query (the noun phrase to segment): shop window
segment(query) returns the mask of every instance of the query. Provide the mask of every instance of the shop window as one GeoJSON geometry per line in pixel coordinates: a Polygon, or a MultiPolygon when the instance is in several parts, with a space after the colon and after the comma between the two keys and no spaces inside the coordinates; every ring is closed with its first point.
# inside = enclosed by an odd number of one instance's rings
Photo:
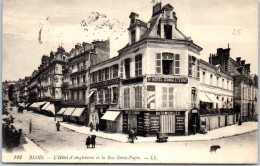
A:
{"type": "Polygon", "coordinates": [[[124,108],[130,108],[130,89],[129,88],[125,88],[124,91],[124,108]]]}
{"type": "Polygon", "coordinates": [[[125,60],[125,76],[126,78],[130,78],[130,59],[129,58],[125,60]]]}
{"type": "Polygon", "coordinates": [[[135,58],[135,76],[141,76],[142,74],[142,55],[136,55],[135,58]]]}
{"type": "Polygon", "coordinates": [[[118,101],[118,87],[113,87],[112,90],[113,97],[112,102],[113,103],[117,103],[118,101]]]}
{"type": "Polygon", "coordinates": [[[135,87],[135,108],[142,108],[142,87],[138,86],[139,87],[135,87]]]}
{"type": "Polygon", "coordinates": [[[164,35],[165,39],[172,39],[172,25],[164,25],[164,35]]]}

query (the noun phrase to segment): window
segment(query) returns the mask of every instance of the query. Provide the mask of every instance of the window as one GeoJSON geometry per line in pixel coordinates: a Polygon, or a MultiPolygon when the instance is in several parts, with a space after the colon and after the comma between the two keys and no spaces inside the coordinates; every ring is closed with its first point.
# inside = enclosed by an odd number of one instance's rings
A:
{"type": "Polygon", "coordinates": [[[161,53],[157,53],[156,56],[156,72],[157,74],[161,74],[161,53]]]}
{"type": "Polygon", "coordinates": [[[98,81],[102,81],[101,76],[102,78],[102,71],[100,69],[98,72],[98,81]]]}
{"type": "Polygon", "coordinates": [[[110,103],[111,101],[111,90],[112,89],[109,88],[105,89],[105,101],[106,103],[110,103]]]}
{"type": "Polygon", "coordinates": [[[136,41],[135,36],[135,31],[132,31],[131,34],[131,44],[135,43],[135,39],[136,41]]]}
{"type": "Polygon", "coordinates": [[[180,55],[179,54],[175,54],[175,65],[174,66],[175,70],[174,68],[175,74],[175,75],[179,75],[180,73],[180,55]]]}
{"type": "Polygon", "coordinates": [[[172,26],[170,25],[164,25],[164,35],[165,39],[172,39],[172,26]]]}
{"type": "Polygon", "coordinates": [[[113,87],[112,90],[113,97],[112,102],[113,103],[117,103],[118,101],[118,87],[113,87]]]}
{"type": "Polygon", "coordinates": [[[105,69],[102,69],[101,72],[101,81],[103,81],[105,77],[105,69]]]}
{"type": "Polygon", "coordinates": [[[95,99],[93,99],[95,104],[96,102],[97,104],[97,91],[95,91],[93,95],[93,98],[95,99]]]}
{"type": "Polygon", "coordinates": [[[222,88],[224,88],[224,79],[222,79],[222,88]]]}
{"type": "Polygon", "coordinates": [[[126,78],[130,78],[130,59],[129,58],[125,60],[125,76],[126,78]]]}
{"type": "Polygon", "coordinates": [[[79,68],[79,63],[77,63],[77,68],[79,71],[80,66],[79,68]]]}
{"type": "Polygon", "coordinates": [[[124,61],[121,61],[120,64],[120,78],[123,78],[123,65],[124,61]]]}
{"type": "Polygon", "coordinates": [[[86,64],[86,60],[83,61],[83,66],[87,65],[86,64]]]}
{"type": "Polygon", "coordinates": [[[104,69],[105,73],[105,80],[108,80],[109,78],[109,68],[108,67],[104,69]]]}
{"type": "Polygon", "coordinates": [[[192,59],[190,55],[189,54],[188,61],[188,75],[191,76],[192,76],[192,59]]]}
{"type": "Polygon", "coordinates": [[[135,58],[135,76],[141,76],[142,74],[142,55],[136,55],[135,58]]]}
{"type": "Polygon", "coordinates": [[[142,87],[138,86],[139,87],[135,87],[135,108],[142,108],[142,87]]]}
{"type": "Polygon", "coordinates": [[[72,90],[71,95],[71,99],[74,100],[74,92],[72,90]]]}
{"type": "Polygon", "coordinates": [[[217,77],[217,87],[219,87],[219,77],[217,77]]]}
{"type": "Polygon", "coordinates": [[[192,77],[195,77],[199,75],[196,73],[196,57],[192,56],[189,55],[188,60],[188,75],[192,77]]]}
{"type": "Polygon", "coordinates": [[[203,75],[202,82],[205,83],[205,74],[207,73],[203,72],[203,75]]]}
{"type": "Polygon", "coordinates": [[[86,98],[86,92],[84,90],[82,93],[82,98],[84,102],[86,98]]]}
{"type": "Polygon", "coordinates": [[[80,77],[78,75],[77,80],[77,84],[81,83],[80,82],[80,77]]]}
{"type": "Polygon", "coordinates": [[[103,89],[100,89],[99,92],[99,103],[103,103],[103,89]]]}
{"type": "Polygon", "coordinates": [[[72,80],[72,86],[75,82],[74,83],[75,79],[74,78],[70,79],[72,80]]]}
{"type": "Polygon", "coordinates": [[[174,105],[173,101],[174,99],[174,88],[172,87],[166,88],[168,87],[163,87],[162,89],[163,93],[162,96],[162,107],[164,108],[173,107],[174,105]]]}
{"type": "Polygon", "coordinates": [[[197,92],[197,90],[193,88],[191,94],[191,106],[192,108],[196,108],[197,92]]]}
{"type": "Polygon", "coordinates": [[[112,71],[113,77],[113,78],[117,78],[118,76],[118,64],[112,66],[113,70],[112,69],[113,73],[112,71]]]}
{"type": "Polygon", "coordinates": [[[197,62],[198,66],[197,64],[197,78],[200,78],[200,60],[198,58],[197,62]]]}
{"type": "Polygon", "coordinates": [[[83,83],[87,82],[86,81],[86,75],[83,75],[83,83]]]}
{"type": "Polygon", "coordinates": [[[173,61],[174,55],[171,53],[163,53],[162,56],[162,60],[163,58],[162,63],[162,68],[163,74],[167,75],[169,74],[173,74],[173,61]]]}
{"type": "Polygon", "coordinates": [[[80,98],[80,94],[78,90],[77,95],[77,100],[81,99],[80,98]]]}
{"type": "Polygon", "coordinates": [[[229,81],[227,81],[227,89],[229,89],[229,81]]]}
{"type": "Polygon", "coordinates": [[[129,88],[125,88],[124,91],[124,108],[130,108],[130,89],[129,88]]]}
{"type": "Polygon", "coordinates": [[[213,75],[211,73],[210,78],[210,84],[212,87],[213,83],[213,75]]]}

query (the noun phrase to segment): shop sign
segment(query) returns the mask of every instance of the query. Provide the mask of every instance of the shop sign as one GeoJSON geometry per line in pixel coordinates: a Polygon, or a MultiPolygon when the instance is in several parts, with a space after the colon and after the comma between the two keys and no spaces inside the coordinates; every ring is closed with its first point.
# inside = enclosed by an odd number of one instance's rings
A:
{"type": "Polygon", "coordinates": [[[125,113],[126,114],[139,115],[141,113],[138,111],[132,111],[126,110],[125,113]]]}
{"type": "Polygon", "coordinates": [[[181,115],[181,112],[179,111],[167,111],[169,112],[165,111],[158,111],[157,110],[156,115],[181,115]]]}
{"type": "Polygon", "coordinates": [[[143,82],[143,77],[137,77],[135,78],[127,79],[122,81],[122,84],[126,85],[124,84],[129,84],[136,83],[143,82]]]}
{"type": "Polygon", "coordinates": [[[96,105],[96,109],[108,109],[109,107],[109,105],[96,105]]]}
{"type": "Polygon", "coordinates": [[[119,84],[120,83],[120,79],[118,78],[116,79],[115,79],[99,82],[90,84],[90,88],[102,88],[102,87],[111,85],[115,84],[119,84]]]}
{"type": "Polygon", "coordinates": [[[188,83],[188,79],[187,77],[177,78],[173,78],[157,77],[147,77],[147,82],[153,82],[168,83],[181,83],[185,84],[188,83]]]}
{"type": "Polygon", "coordinates": [[[194,109],[193,108],[192,113],[198,113],[198,109],[194,109]]]}

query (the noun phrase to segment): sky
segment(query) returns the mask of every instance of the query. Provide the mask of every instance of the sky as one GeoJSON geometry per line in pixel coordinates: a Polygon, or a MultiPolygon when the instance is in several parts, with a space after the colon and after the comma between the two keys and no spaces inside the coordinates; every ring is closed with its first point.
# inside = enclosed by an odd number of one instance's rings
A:
{"type": "MultiPolygon", "coordinates": [[[[42,55],[49,55],[50,51],[56,51],[60,44],[68,53],[78,43],[110,39],[111,57],[118,55],[117,51],[126,45],[129,42],[127,29],[130,22],[129,16],[131,12],[138,13],[141,20],[148,22],[151,17],[153,4],[151,0],[72,0],[46,0],[42,1],[36,0],[3,0],[2,27],[2,80],[17,80],[31,75],[34,69],[37,69],[41,62],[42,55]],[[41,39],[39,42],[39,32],[41,28],[41,39]]],[[[258,74],[258,0],[165,0],[161,0],[163,6],[168,3],[173,6],[178,18],[177,27],[187,36],[191,36],[193,42],[203,48],[201,52],[201,58],[207,61],[210,53],[216,53],[217,48],[227,48],[229,43],[232,58],[240,57],[246,61],[246,63],[251,63],[251,74],[258,74]]]]}

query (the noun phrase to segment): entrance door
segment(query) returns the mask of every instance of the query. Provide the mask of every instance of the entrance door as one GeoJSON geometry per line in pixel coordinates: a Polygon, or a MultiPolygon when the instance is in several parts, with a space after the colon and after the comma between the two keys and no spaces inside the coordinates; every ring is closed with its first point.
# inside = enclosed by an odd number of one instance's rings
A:
{"type": "Polygon", "coordinates": [[[127,127],[131,127],[128,129],[132,129],[132,127],[138,128],[137,127],[137,115],[133,115],[129,114],[128,117],[128,124],[129,126],[127,127]]]}
{"type": "Polygon", "coordinates": [[[160,132],[163,133],[175,133],[175,115],[161,115],[160,118],[160,132]]]}

